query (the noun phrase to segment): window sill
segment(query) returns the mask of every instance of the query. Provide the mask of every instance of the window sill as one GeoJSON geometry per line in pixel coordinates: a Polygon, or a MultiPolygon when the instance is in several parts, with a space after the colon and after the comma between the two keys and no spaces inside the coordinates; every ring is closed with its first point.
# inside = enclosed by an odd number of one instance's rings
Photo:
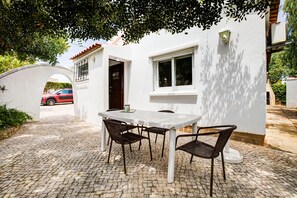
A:
{"type": "Polygon", "coordinates": [[[174,92],[152,92],[151,91],[150,96],[197,96],[198,94],[198,92],[196,91],[178,91],[174,92]]]}
{"type": "Polygon", "coordinates": [[[89,81],[89,79],[83,79],[79,80],[75,80],[75,83],[88,83],[89,81]]]}

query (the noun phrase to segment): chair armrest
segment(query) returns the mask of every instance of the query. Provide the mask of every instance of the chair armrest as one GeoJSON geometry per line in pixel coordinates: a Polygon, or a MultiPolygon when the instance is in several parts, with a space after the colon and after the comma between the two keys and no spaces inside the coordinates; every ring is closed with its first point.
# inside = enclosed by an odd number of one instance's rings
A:
{"type": "Polygon", "coordinates": [[[178,135],[176,138],[175,145],[177,145],[178,138],[183,137],[196,137],[196,141],[198,137],[199,136],[203,136],[210,135],[219,134],[219,132],[208,132],[204,133],[190,134],[178,135]]]}
{"type": "Polygon", "coordinates": [[[231,127],[234,125],[216,125],[218,126],[213,126],[199,127],[197,129],[197,133],[199,133],[200,129],[210,129],[215,128],[213,129],[220,128],[224,128],[231,127]]]}

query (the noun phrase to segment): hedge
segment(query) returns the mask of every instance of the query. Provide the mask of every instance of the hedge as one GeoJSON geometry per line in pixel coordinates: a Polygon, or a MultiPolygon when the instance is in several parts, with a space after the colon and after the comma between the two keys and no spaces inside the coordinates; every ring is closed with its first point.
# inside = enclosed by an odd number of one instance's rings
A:
{"type": "Polygon", "coordinates": [[[276,83],[277,84],[272,84],[272,88],[276,97],[276,100],[280,102],[283,105],[287,104],[286,103],[286,84],[276,83]]]}

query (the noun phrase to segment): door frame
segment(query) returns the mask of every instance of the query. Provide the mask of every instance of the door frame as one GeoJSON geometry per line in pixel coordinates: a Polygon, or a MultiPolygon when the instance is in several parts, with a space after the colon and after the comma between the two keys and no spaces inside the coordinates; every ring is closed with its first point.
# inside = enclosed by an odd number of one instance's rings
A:
{"type": "Polygon", "coordinates": [[[123,108],[124,107],[125,97],[125,62],[116,60],[109,58],[108,73],[107,89],[108,91],[108,109],[110,109],[110,89],[109,91],[110,87],[110,67],[116,66],[117,65],[121,65],[121,79],[122,77],[121,83],[122,81],[121,90],[122,94],[121,92],[120,105],[121,107],[119,108],[123,108]]]}

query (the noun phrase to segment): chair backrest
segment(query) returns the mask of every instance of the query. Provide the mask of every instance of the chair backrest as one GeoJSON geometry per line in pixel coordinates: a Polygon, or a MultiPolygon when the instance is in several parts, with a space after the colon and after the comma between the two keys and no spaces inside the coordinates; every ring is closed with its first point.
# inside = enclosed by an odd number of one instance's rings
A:
{"type": "Polygon", "coordinates": [[[238,127],[234,125],[230,125],[225,127],[229,127],[228,128],[217,131],[219,132],[219,135],[217,139],[217,142],[216,142],[213,154],[213,156],[216,156],[220,153],[218,152],[222,152],[233,131],[238,127]]]}
{"type": "Polygon", "coordinates": [[[105,119],[103,120],[109,134],[111,139],[116,142],[121,144],[122,143],[123,143],[128,140],[124,137],[123,138],[121,130],[123,126],[124,125],[120,122],[115,120],[109,119],[105,119]]]}
{"type": "Polygon", "coordinates": [[[159,110],[158,112],[170,113],[174,113],[174,111],[170,110],[159,110]]]}

